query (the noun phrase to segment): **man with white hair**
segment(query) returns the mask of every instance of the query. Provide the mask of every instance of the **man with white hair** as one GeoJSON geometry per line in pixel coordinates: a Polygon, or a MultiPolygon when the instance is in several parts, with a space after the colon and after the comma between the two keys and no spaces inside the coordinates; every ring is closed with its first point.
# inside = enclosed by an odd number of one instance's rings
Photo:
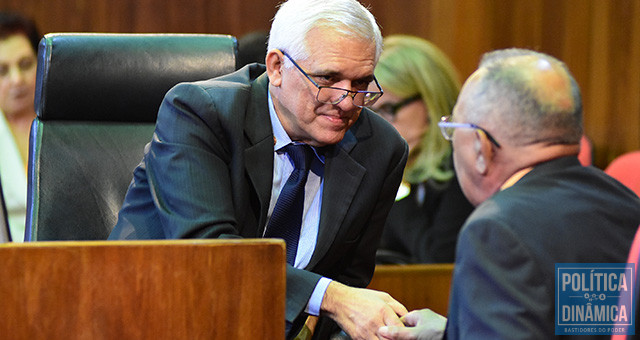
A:
{"type": "Polygon", "coordinates": [[[582,166],[577,158],[582,130],[582,106],[578,85],[562,62],[548,55],[523,49],[507,49],[486,54],[478,70],[469,77],[460,93],[452,116],[444,118],[439,124],[445,137],[453,142],[455,170],[465,196],[477,207],[463,226],[458,241],[449,307],[448,320],[429,310],[412,311],[402,318],[408,327],[383,327],[379,332],[384,339],[442,339],[444,333],[446,339],[549,339],[555,337],[555,264],[560,263],[625,263],[636,230],[640,224],[640,200],[633,192],[596,168],[582,166]]]}
{"type": "Polygon", "coordinates": [[[272,23],[265,65],[253,64],[229,75],[206,81],[178,85],[167,94],[159,111],[156,129],[127,194],[111,239],[180,238],[281,237],[287,242],[287,280],[286,323],[288,338],[295,336],[309,316],[320,316],[314,338],[325,338],[337,329],[330,318],[354,339],[372,339],[382,325],[401,325],[399,318],[407,310],[387,294],[364,289],[373,275],[375,253],[383,226],[401,179],[408,152],[406,143],[388,123],[368,109],[382,94],[373,73],[382,47],[382,38],[376,22],[370,12],[355,0],[289,0],[281,5],[272,23]]]}

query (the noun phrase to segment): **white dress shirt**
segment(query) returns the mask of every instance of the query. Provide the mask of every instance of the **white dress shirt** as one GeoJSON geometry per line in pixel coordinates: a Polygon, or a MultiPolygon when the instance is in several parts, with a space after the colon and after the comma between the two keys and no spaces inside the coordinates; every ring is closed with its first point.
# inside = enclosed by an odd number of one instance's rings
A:
{"type": "Polygon", "coordinates": [[[17,145],[4,114],[0,110],[0,175],[2,186],[2,193],[4,196],[12,239],[15,242],[22,242],[24,238],[25,228],[27,193],[27,176],[23,161],[17,145]]]}
{"type": "MultiPolygon", "coordinates": [[[[293,267],[303,269],[308,265],[315,248],[317,240],[322,198],[324,158],[318,155],[317,151],[313,148],[316,158],[312,164],[305,186],[305,198],[302,223],[297,251],[293,267]]],[[[292,142],[283,127],[276,114],[270,93],[268,97],[268,103],[274,139],[274,164],[272,189],[268,217],[271,216],[279,195],[294,167],[287,154],[281,149],[292,142]]],[[[305,311],[312,315],[319,315],[321,303],[327,287],[331,280],[323,277],[318,283],[310,299],[305,311]]]]}

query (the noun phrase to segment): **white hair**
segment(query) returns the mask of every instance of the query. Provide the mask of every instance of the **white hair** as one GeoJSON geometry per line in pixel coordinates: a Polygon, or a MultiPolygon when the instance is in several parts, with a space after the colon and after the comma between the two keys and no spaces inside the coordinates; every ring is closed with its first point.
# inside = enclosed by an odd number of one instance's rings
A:
{"type": "Polygon", "coordinates": [[[307,33],[314,27],[324,27],[346,35],[375,42],[376,48],[375,61],[377,61],[382,51],[382,35],[374,17],[362,4],[355,0],[289,0],[281,4],[273,20],[269,36],[267,50],[278,49],[285,51],[294,59],[303,60],[309,58],[306,40],[307,33]]]}

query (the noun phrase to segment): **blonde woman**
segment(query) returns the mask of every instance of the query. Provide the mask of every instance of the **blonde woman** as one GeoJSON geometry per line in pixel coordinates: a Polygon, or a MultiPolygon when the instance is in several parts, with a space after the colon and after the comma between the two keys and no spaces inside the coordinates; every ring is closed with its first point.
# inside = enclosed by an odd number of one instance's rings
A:
{"type": "Polygon", "coordinates": [[[460,90],[459,78],[456,70],[445,54],[430,42],[414,36],[396,35],[384,38],[384,49],[374,74],[385,93],[374,106],[375,111],[386,119],[398,130],[409,146],[409,158],[398,195],[386,223],[378,253],[378,263],[412,263],[453,262],[458,231],[473,208],[464,196],[453,171],[450,143],[441,136],[437,123],[442,116],[450,115],[460,90]]]}

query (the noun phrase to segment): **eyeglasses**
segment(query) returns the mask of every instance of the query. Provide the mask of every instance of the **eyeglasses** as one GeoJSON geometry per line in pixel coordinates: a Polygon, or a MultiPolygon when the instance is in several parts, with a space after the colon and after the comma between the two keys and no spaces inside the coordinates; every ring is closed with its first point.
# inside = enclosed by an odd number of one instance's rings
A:
{"type": "Polygon", "coordinates": [[[469,123],[461,123],[451,122],[451,116],[450,115],[446,116],[443,116],[438,124],[439,127],[443,136],[446,140],[451,141],[453,136],[454,130],[456,128],[470,128],[479,130],[483,132],[492,144],[493,143],[496,147],[501,148],[501,146],[489,132],[475,124],[469,123]]]}
{"type": "Polygon", "coordinates": [[[388,120],[393,120],[397,112],[398,111],[405,106],[413,102],[422,98],[420,94],[415,95],[404,99],[399,102],[395,103],[385,103],[380,105],[377,109],[373,110],[388,120]]]}
{"type": "Polygon", "coordinates": [[[353,104],[358,107],[367,107],[371,106],[383,95],[383,91],[375,78],[373,79],[380,92],[368,91],[354,91],[336,87],[326,86],[321,86],[308,75],[286,52],[281,51],[293,64],[318,90],[316,97],[317,100],[322,103],[335,105],[339,103],[348,96],[352,98],[353,104]]]}

